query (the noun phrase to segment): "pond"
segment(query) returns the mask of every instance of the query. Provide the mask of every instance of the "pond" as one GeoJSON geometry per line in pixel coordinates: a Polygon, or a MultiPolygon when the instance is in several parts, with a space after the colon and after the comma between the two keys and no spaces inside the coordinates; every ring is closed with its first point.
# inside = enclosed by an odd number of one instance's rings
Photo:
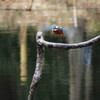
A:
{"type": "MultiPolygon", "coordinates": [[[[44,22],[51,25],[55,23],[56,24],[69,27],[70,33],[72,33],[70,37],[65,38],[61,37],[51,34],[45,35],[45,39],[49,41],[67,43],[74,43],[87,40],[94,37],[99,34],[100,34],[100,19],[97,19],[98,16],[92,16],[86,15],[86,19],[83,17],[78,17],[78,26],[77,30],[74,29],[72,23],[69,25],[68,21],[70,20],[70,17],[66,15],[59,16],[59,14],[57,15],[53,15],[51,14],[55,12],[55,9],[54,11],[50,11],[50,16],[49,18],[45,17],[49,15],[47,15],[43,16],[43,13],[47,14],[47,12],[39,11],[35,11],[31,13],[27,11],[0,11],[2,13],[2,17],[0,14],[1,21],[0,19],[0,100],[27,100],[29,89],[31,83],[32,77],[34,73],[36,61],[36,41],[35,39],[37,31],[41,31],[41,26],[44,25],[44,22]],[[63,19],[67,16],[68,19],[63,19]],[[38,16],[39,12],[41,14],[38,16]],[[33,15],[33,20],[32,18],[33,15]]],[[[45,48],[45,56],[43,62],[43,74],[36,92],[36,100],[99,100],[100,98],[100,42],[99,42],[95,44],[94,45],[79,49],[68,50],[51,48],[45,48]]],[[[93,15],[95,11],[91,10],[87,12],[92,15],[93,15]]],[[[64,9],[63,13],[67,12],[64,9]]],[[[86,11],[81,10],[83,11],[81,12],[86,12],[86,11]]],[[[71,14],[70,10],[68,13],[71,14]]]]}

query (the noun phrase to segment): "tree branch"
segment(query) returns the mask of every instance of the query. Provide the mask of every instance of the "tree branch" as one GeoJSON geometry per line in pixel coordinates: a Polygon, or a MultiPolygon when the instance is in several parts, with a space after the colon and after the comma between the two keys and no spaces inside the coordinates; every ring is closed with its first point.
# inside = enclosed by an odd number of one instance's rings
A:
{"type": "Polygon", "coordinates": [[[91,39],[87,41],[76,43],[70,44],[60,43],[56,43],[45,41],[43,37],[43,33],[42,32],[38,32],[37,35],[37,43],[41,45],[43,45],[47,47],[59,48],[70,49],[80,48],[88,46],[93,44],[99,41],[100,41],[100,35],[91,39]]]}
{"type": "Polygon", "coordinates": [[[28,100],[35,100],[35,94],[37,86],[41,78],[42,72],[42,67],[44,52],[43,45],[41,45],[37,44],[37,55],[36,66],[35,73],[34,73],[30,87],[28,98],[28,100]]]}
{"type": "Polygon", "coordinates": [[[72,49],[84,47],[95,43],[95,42],[100,41],[100,35],[94,38],[84,42],[70,44],[58,43],[48,42],[43,39],[43,33],[42,32],[38,32],[36,37],[37,45],[37,57],[36,66],[35,73],[34,73],[30,88],[29,93],[28,100],[34,100],[35,96],[35,93],[37,85],[40,80],[42,73],[42,65],[43,61],[44,51],[43,46],[57,48],[72,49]]]}

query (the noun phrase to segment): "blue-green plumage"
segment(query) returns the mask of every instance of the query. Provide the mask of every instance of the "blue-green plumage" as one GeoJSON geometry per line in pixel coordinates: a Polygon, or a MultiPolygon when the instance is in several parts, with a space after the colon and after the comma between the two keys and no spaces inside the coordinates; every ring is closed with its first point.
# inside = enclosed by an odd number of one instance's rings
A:
{"type": "Polygon", "coordinates": [[[51,26],[51,29],[57,29],[64,32],[66,34],[67,34],[67,30],[68,29],[57,26],[55,24],[51,26]]]}

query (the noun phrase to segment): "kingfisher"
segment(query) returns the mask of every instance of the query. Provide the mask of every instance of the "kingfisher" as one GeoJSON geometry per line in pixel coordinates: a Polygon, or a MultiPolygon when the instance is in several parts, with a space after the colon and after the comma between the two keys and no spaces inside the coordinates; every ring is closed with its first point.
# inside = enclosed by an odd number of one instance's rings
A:
{"type": "Polygon", "coordinates": [[[45,35],[48,31],[52,31],[55,35],[56,34],[60,36],[62,35],[64,39],[65,34],[66,36],[68,32],[68,29],[57,26],[55,24],[51,26],[47,25],[45,25],[43,26],[43,30],[42,30],[45,35]]]}
{"type": "Polygon", "coordinates": [[[55,24],[51,26],[51,28],[52,32],[60,36],[62,35],[64,39],[64,34],[68,33],[67,32],[67,29],[57,26],[55,24]]]}

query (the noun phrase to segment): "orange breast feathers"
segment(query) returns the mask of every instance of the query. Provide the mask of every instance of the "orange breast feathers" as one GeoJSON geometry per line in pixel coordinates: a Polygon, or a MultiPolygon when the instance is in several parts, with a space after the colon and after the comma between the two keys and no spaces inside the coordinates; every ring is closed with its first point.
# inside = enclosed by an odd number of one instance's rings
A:
{"type": "Polygon", "coordinates": [[[61,30],[57,29],[53,29],[53,32],[58,35],[61,36],[62,35],[64,39],[64,32],[61,30]]]}

